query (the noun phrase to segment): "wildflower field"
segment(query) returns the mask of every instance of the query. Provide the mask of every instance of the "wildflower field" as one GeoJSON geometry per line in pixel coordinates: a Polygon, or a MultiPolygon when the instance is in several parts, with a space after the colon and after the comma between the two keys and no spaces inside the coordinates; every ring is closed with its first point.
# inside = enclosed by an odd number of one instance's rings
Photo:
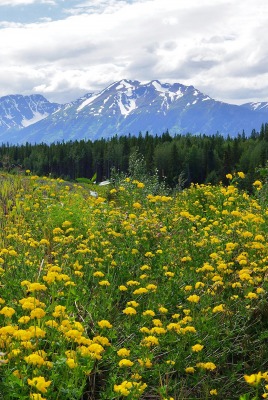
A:
{"type": "Polygon", "coordinates": [[[100,195],[96,198],[90,195],[90,186],[65,182],[59,179],[33,176],[29,173],[24,176],[0,175],[0,400],[26,400],[153,399],[260,399],[268,397],[268,204],[260,181],[254,182],[253,194],[249,195],[238,188],[239,181],[244,178],[243,172],[229,177],[229,186],[195,185],[169,196],[151,193],[145,183],[128,177],[113,188],[94,187],[100,195]]]}

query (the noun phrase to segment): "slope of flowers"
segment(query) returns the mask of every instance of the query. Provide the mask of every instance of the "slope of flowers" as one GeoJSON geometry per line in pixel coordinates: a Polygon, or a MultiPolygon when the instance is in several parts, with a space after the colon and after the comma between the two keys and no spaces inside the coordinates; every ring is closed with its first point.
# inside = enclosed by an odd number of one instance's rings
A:
{"type": "MultiPolygon", "coordinates": [[[[88,189],[75,184],[35,176],[15,177],[0,175],[0,397],[6,400],[31,399],[39,400],[112,399],[238,399],[252,394],[257,398],[268,397],[268,301],[267,297],[268,251],[267,239],[268,207],[257,199],[261,192],[261,183],[257,181],[255,198],[239,190],[234,182],[227,186],[194,186],[171,197],[149,194],[144,183],[128,178],[117,187],[110,190],[107,196],[91,197],[88,189]]],[[[244,179],[241,172],[236,179],[244,179]]]]}

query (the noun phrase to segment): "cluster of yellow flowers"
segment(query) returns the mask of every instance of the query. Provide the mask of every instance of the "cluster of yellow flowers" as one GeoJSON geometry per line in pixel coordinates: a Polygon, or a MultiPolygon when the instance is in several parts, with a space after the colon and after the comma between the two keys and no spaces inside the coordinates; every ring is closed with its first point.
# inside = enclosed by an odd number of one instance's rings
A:
{"type": "Polygon", "coordinates": [[[139,398],[142,394],[147,386],[144,382],[143,385],[141,382],[129,381],[123,381],[122,383],[118,385],[114,385],[114,392],[121,394],[119,395],[127,396],[131,395],[132,398],[139,398]]]}

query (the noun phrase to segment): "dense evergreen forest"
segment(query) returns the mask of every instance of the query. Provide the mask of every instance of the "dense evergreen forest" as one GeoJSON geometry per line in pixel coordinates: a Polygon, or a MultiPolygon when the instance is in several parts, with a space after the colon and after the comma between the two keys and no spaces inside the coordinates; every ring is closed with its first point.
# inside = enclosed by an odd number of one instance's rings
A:
{"type": "Polygon", "coordinates": [[[218,134],[210,136],[205,135],[195,136],[188,134],[171,136],[168,131],[159,136],[153,136],[149,134],[134,136],[116,136],[110,139],[103,139],[92,141],[80,141],[60,142],[52,144],[36,144],[14,145],[2,144],[0,148],[0,167],[5,170],[10,171],[30,170],[33,174],[42,175],[49,175],[53,177],[61,177],[68,180],[74,180],[80,177],[90,178],[96,173],[98,182],[110,178],[112,169],[119,172],[128,172],[129,158],[134,151],[143,156],[146,164],[147,172],[153,174],[157,169],[160,180],[165,180],[169,186],[174,187],[178,184],[178,179],[182,177],[187,187],[190,183],[217,183],[225,180],[226,173],[240,170],[247,174],[247,179],[244,184],[249,186],[256,177],[256,169],[265,165],[268,158],[268,124],[263,124],[259,132],[254,129],[248,138],[243,133],[234,138],[229,137],[225,138],[218,134]]]}

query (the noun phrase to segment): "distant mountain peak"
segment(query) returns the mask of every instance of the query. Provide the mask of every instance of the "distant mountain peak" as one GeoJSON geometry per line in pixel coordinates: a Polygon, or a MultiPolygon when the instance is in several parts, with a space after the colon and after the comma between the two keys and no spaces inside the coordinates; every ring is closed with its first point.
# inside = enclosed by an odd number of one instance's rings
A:
{"type": "Polygon", "coordinates": [[[0,98],[0,134],[3,130],[9,133],[16,130],[21,130],[31,125],[36,123],[45,118],[52,113],[61,108],[59,104],[54,103],[50,103],[43,95],[38,94],[34,94],[25,96],[18,94],[16,95],[12,95],[4,96],[0,98]]]}

